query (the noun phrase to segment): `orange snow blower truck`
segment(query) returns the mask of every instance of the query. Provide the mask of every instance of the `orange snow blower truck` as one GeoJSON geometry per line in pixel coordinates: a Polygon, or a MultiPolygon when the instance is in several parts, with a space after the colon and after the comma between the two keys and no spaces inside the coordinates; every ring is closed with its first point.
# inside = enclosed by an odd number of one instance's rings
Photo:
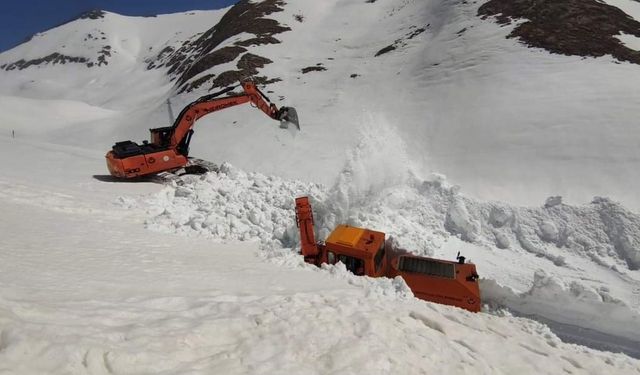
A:
{"type": "Polygon", "coordinates": [[[189,146],[193,132],[194,123],[200,118],[210,113],[245,103],[251,103],[273,119],[281,122],[281,128],[288,128],[291,123],[299,131],[299,124],[296,110],[291,107],[283,107],[279,109],[260,91],[252,81],[246,81],[241,84],[244,90],[244,94],[218,98],[218,96],[232,91],[235,87],[226,88],[216,93],[204,96],[186,106],[181,112],[172,126],[150,129],[151,141],[140,144],[130,141],[117,142],[106,155],[107,165],[109,171],[112,176],[126,179],[172,171],[187,167],[194,173],[202,173],[207,171],[208,165],[191,163],[188,156],[189,146]]]}
{"type": "Polygon", "coordinates": [[[296,219],[301,241],[301,252],[306,262],[318,266],[323,263],[334,264],[341,261],[352,274],[373,277],[391,277],[401,275],[416,297],[428,301],[455,306],[474,312],[481,311],[481,302],[478,281],[475,264],[465,263],[465,258],[459,255],[457,262],[429,258],[406,254],[386,248],[385,233],[346,225],[339,225],[329,236],[324,243],[316,243],[312,210],[308,197],[300,197],[295,199],[296,205],[296,219]]]}

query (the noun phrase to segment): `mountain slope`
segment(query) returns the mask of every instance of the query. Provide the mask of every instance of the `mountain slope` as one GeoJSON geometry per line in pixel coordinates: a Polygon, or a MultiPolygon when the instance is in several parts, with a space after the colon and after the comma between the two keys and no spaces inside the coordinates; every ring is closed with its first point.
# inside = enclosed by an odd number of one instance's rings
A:
{"type": "MultiPolygon", "coordinates": [[[[98,20],[81,20],[67,24],[0,56],[1,64],[54,53],[72,28],[78,29],[78,37],[91,33],[97,21],[110,31],[129,21],[129,34],[142,36],[124,40],[116,35],[111,65],[82,70],[80,76],[57,65],[32,66],[21,71],[2,71],[4,95],[76,99],[112,109],[125,109],[113,138],[145,138],[147,128],[168,122],[163,99],[183,90],[194,90],[173,98],[173,106],[178,109],[199,95],[250,74],[272,82],[267,89],[276,103],[297,106],[304,130],[295,141],[273,130],[264,118],[246,108],[231,109],[201,120],[193,144],[193,154],[216,161],[229,161],[243,168],[327,183],[333,182],[344,165],[345,154],[369,128],[389,127],[403,139],[406,150],[387,150],[391,153],[405,152],[411,162],[407,168],[423,177],[434,171],[446,174],[473,196],[534,205],[551,195],[563,195],[568,202],[585,203],[595,195],[608,196],[637,210],[640,205],[637,195],[629,187],[639,182],[636,113],[640,98],[635,86],[640,71],[637,65],[615,61],[606,56],[598,58],[554,55],[528,47],[507,37],[515,25],[502,27],[491,19],[480,19],[477,4],[442,1],[384,1],[372,2],[240,2],[223,23],[211,28],[225,12],[161,16],[156,19],[127,18],[109,14],[98,20]],[[248,30],[233,26],[244,20],[241,9],[253,6],[248,30]],[[178,37],[166,24],[190,25],[178,37]]],[[[77,128],[57,141],[106,148],[103,142],[85,129],[77,128]]],[[[66,54],[82,56],[83,44],[63,49],[77,50],[66,54]]],[[[98,52],[102,41],[90,48],[98,52]]]]}

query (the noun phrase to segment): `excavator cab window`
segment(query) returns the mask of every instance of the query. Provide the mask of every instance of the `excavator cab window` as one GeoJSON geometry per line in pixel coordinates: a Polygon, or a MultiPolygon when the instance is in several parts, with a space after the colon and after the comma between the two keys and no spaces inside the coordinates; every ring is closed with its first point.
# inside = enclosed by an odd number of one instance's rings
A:
{"type": "Polygon", "coordinates": [[[352,257],[344,255],[338,255],[338,260],[344,263],[348,271],[352,272],[355,275],[361,276],[364,275],[364,262],[361,258],[352,257]]]}
{"type": "Polygon", "coordinates": [[[174,127],[162,127],[158,128],[150,129],[151,137],[151,143],[160,148],[165,148],[169,146],[171,141],[171,136],[174,130],[174,127]]]}

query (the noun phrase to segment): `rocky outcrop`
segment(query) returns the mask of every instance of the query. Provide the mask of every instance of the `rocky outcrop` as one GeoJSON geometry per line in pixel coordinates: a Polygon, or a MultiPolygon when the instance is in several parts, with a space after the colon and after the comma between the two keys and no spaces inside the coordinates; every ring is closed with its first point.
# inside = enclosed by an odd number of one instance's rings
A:
{"type": "MultiPolygon", "coordinates": [[[[163,67],[168,68],[169,74],[181,91],[191,91],[206,84],[211,85],[208,89],[214,89],[235,83],[242,79],[258,74],[258,69],[271,62],[270,60],[247,52],[247,47],[255,45],[273,44],[281,42],[273,36],[291,29],[289,27],[281,25],[275,20],[266,17],[271,14],[282,11],[285,3],[281,0],[266,0],[259,2],[253,2],[249,0],[241,0],[224,15],[218,24],[194,39],[185,41],[182,46],[173,51],[165,49],[161,51],[156,60],[148,63],[150,69],[163,67]],[[202,74],[219,65],[235,61],[240,56],[236,70],[227,71],[217,74],[202,74]],[[230,45],[219,48],[228,39],[244,33],[253,34],[254,37],[236,42],[230,45]]],[[[258,82],[274,82],[266,77],[253,77],[258,82]]]]}
{"type": "Polygon", "coordinates": [[[629,16],[620,9],[595,0],[491,0],[479,7],[478,14],[484,18],[494,16],[499,24],[509,24],[518,20],[527,20],[518,24],[508,37],[518,39],[530,47],[542,48],[553,53],[571,55],[597,57],[609,54],[619,60],[640,64],[640,53],[625,46],[616,36],[623,32],[640,38],[640,23],[629,16]]]}

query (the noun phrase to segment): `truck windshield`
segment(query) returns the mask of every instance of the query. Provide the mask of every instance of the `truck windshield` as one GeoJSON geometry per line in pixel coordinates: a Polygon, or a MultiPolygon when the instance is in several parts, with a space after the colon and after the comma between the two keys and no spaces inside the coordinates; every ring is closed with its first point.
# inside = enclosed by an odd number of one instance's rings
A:
{"type": "Polygon", "coordinates": [[[354,274],[359,276],[364,275],[364,262],[362,259],[344,255],[338,255],[338,260],[344,263],[348,271],[352,272],[354,274]]]}

